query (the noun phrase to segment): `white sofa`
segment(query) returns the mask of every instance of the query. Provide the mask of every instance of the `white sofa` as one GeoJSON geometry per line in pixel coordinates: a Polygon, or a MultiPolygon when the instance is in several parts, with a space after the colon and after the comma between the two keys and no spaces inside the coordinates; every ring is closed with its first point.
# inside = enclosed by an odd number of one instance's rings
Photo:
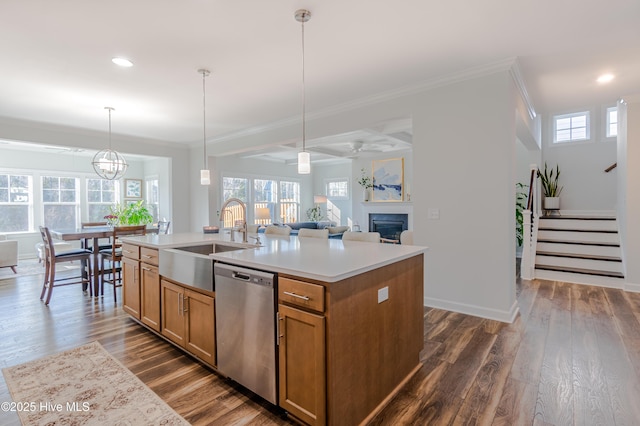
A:
{"type": "Polygon", "coordinates": [[[15,240],[7,240],[6,235],[0,235],[0,267],[10,267],[14,273],[17,273],[16,268],[18,261],[18,242],[15,240]]]}

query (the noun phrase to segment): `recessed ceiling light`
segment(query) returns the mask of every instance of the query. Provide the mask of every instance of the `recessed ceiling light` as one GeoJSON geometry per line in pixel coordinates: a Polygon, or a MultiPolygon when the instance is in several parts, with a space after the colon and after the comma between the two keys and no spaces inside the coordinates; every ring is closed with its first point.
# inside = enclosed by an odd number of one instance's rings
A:
{"type": "Polygon", "coordinates": [[[599,76],[597,80],[598,83],[606,83],[610,82],[615,78],[613,74],[604,74],[600,76],[599,76]]]}
{"type": "Polygon", "coordinates": [[[133,66],[133,63],[129,60],[125,58],[117,57],[116,57],[112,59],[112,62],[117,65],[124,67],[129,67],[133,66]]]}

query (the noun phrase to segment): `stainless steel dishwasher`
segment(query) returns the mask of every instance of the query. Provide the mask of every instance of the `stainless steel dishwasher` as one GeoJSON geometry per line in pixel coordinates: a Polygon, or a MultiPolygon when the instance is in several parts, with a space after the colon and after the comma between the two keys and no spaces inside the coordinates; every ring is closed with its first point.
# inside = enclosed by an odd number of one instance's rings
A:
{"type": "Polygon", "coordinates": [[[272,403],[277,405],[276,370],[275,297],[274,291],[276,278],[275,274],[219,263],[214,264],[217,355],[217,366],[219,371],[272,403]]]}

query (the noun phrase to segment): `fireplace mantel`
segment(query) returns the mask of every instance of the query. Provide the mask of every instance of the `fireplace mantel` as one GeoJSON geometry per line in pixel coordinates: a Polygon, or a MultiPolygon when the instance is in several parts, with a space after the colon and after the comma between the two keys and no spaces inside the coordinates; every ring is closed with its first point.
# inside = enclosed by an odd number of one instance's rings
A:
{"type": "Polygon", "coordinates": [[[362,212],[362,216],[359,222],[362,231],[368,231],[369,215],[371,213],[399,213],[408,214],[408,225],[410,230],[413,230],[413,202],[369,202],[361,202],[362,212]]]}

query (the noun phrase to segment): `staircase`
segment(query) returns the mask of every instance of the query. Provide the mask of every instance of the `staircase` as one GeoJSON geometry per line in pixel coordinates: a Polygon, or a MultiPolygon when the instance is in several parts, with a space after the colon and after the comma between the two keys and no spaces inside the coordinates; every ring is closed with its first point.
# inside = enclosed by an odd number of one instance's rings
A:
{"type": "Polygon", "coordinates": [[[545,216],[539,218],[535,263],[535,277],[537,278],[621,288],[624,283],[624,279],[619,237],[615,217],[579,216],[545,216]]]}

